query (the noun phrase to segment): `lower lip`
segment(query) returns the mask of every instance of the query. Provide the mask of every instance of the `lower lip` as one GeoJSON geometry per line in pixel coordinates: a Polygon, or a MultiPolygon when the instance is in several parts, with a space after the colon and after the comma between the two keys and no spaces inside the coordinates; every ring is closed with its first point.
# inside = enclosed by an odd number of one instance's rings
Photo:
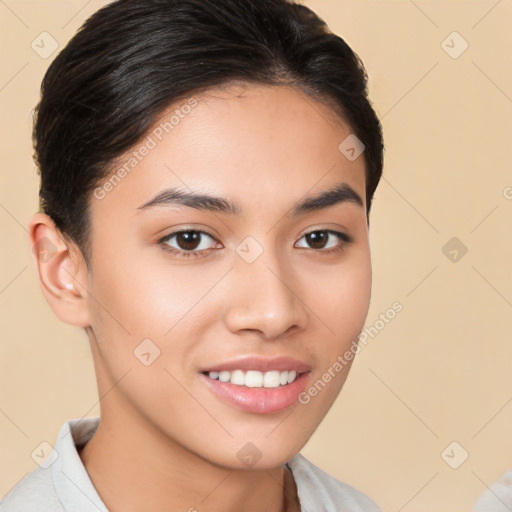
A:
{"type": "Polygon", "coordinates": [[[210,389],[219,397],[230,404],[242,410],[254,413],[263,414],[268,414],[282,411],[298,401],[298,397],[305,389],[309,373],[309,371],[298,376],[292,383],[274,388],[251,388],[213,379],[204,374],[200,374],[210,389]]]}

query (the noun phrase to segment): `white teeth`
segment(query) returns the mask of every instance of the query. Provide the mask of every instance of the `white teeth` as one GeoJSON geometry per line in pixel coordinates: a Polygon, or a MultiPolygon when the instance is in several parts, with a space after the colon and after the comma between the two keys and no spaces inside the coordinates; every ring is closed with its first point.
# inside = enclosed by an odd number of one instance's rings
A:
{"type": "MultiPolygon", "coordinates": [[[[218,375],[219,380],[223,382],[229,382],[231,378],[231,373],[228,371],[220,371],[218,375]]],[[[211,379],[216,378],[212,376],[212,373],[218,373],[216,372],[211,372],[209,375],[211,379]]]]}
{"type": "Polygon", "coordinates": [[[279,386],[280,384],[280,372],[278,371],[269,371],[271,372],[266,372],[263,377],[263,386],[267,388],[274,388],[279,386]]]}
{"type": "Polygon", "coordinates": [[[245,379],[244,372],[241,370],[234,370],[236,371],[231,372],[231,383],[234,384],[243,386],[245,383],[245,379]]]}
{"type": "Polygon", "coordinates": [[[257,371],[247,371],[245,375],[245,383],[244,381],[245,386],[250,387],[262,387],[263,383],[263,375],[261,372],[257,371]]]}
{"type": "Polygon", "coordinates": [[[252,370],[245,372],[242,370],[210,372],[207,374],[211,379],[218,380],[222,382],[229,382],[236,385],[254,388],[259,388],[263,387],[268,388],[274,388],[292,383],[296,379],[298,375],[295,370],[278,371],[276,370],[263,373],[263,372],[252,370]]]}

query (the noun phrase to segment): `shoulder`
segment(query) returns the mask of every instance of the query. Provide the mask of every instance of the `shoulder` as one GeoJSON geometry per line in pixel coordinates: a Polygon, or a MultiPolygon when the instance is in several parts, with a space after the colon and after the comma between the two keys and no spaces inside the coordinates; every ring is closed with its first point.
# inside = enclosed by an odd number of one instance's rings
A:
{"type": "Polygon", "coordinates": [[[27,475],[12,488],[0,502],[0,512],[64,512],[54,488],[53,482],[49,468],[45,469],[38,467],[27,475]]]}
{"type": "Polygon", "coordinates": [[[296,482],[301,506],[304,510],[318,510],[318,505],[322,504],[322,510],[326,512],[381,512],[378,506],[367,496],[355,488],[336,479],[309,461],[299,453],[288,462],[296,482]]]}
{"type": "Polygon", "coordinates": [[[512,470],[509,469],[495,482],[479,496],[473,508],[473,512],[507,512],[512,510],[512,470]]]}
{"type": "Polygon", "coordinates": [[[23,477],[3,498],[0,502],[0,512],[65,512],[65,510],[90,510],[91,503],[96,506],[96,510],[106,510],[95,490],[82,463],[76,447],[86,442],[91,438],[99,424],[99,416],[96,417],[73,419],[64,423],[59,432],[55,446],[41,465],[23,477]]]}

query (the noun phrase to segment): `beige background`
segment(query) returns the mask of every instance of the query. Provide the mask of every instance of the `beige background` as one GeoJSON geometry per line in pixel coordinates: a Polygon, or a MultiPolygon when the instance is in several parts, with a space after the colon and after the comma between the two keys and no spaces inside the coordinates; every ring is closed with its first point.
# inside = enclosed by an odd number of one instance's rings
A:
{"type": "MultiPolygon", "coordinates": [[[[511,241],[512,188],[512,73],[510,64],[512,1],[377,1],[307,0],[306,4],[316,10],[361,56],[370,75],[371,97],[384,126],[386,147],[385,173],[376,195],[370,222],[374,272],[372,302],[367,322],[369,327],[397,300],[404,309],[373,338],[358,356],[342,394],[302,453],[334,476],[363,490],[385,511],[469,511],[478,494],[512,464],[512,371],[511,314],[512,310],[511,241]],[[454,236],[469,249],[453,263],[441,249],[454,236]],[[460,444],[444,458],[454,465],[461,461],[464,449],[470,456],[458,469],[452,469],[440,455],[453,440],[460,444]],[[463,43],[455,31],[470,45],[457,59],[448,55],[442,46],[452,53],[461,51],[463,43]]],[[[2,62],[0,67],[1,147],[0,227],[2,233],[0,279],[1,341],[0,440],[0,492],[1,496],[37,465],[29,454],[44,440],[53,444],[59,429],[66,420],[100,413],[87,340],[81,330],[58,323],[40,293],[30,258],[26,225],[37,206],[38,178],[31,157],[30,124],[41,78],[55,53],[45,60],[31,48],[31,42],[45,30],[63,46],[85,19],[106,1],[4,1],[0,2],[2,62]]]]}

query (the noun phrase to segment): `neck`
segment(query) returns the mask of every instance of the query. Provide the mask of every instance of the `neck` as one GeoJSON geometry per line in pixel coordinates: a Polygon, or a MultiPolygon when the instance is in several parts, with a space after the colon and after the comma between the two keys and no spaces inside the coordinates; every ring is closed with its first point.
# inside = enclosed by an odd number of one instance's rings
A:
{"type": "Polygon", "coordinates": [[[207,510],[233,512],[243,510],[247,512],[284,512],[285,466],[264,470],[244,470],[221,467],[189,451],[166,436],[153,425],[142,418],[122,400],[116,390],[112,390],[107,404],[103,402],[100,424],[95,434],[81,451],[80,456],[93,484],[109,512],[188,512],[207,510]]]}

